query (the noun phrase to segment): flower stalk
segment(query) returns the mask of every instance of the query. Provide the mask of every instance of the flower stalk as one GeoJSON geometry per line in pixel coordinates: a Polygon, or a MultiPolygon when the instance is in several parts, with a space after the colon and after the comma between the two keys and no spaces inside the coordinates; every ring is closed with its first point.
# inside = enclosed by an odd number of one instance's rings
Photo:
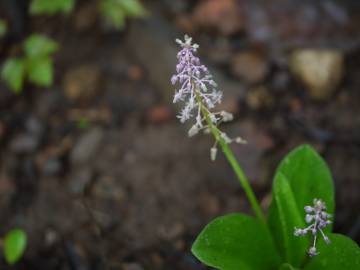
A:
{"type": "Polygon", "coordinates": [[[207,67],[201,64],[199,58],[195,55],[199,46],[192,42],[192,38],[186,35],[184,41],[177,39],[176,42],[180,45],[181,49],[177,55],[179,61],[176,67],[177,73],[171,77],[171,81],[173,85],[177,84],[181,85],[175,92],[173,103],[181,101],[185,104],[178,117],[182,123],[192,119],[196,121],[189,130],[187,135],[190,137],[195,136],[201,131],[207,134],[211,133],[215,140],[214,146],[210,150],[210,159],[215,161],[217,153],[217,146],[220,145],[222,151],[230,164],[243,188],[258,219],[265,223],[265,217],[258,201],[256,198],[248,180],[230,148],[229,144],[233,142],[238,143],[246,143],[241,137],[231,138],[224,132],[218,128],[221,123],[230,121],[234,118],[232,114],[224,111],[217,112],[213,112],[214,107],[221,102],[222,96],[222,91],[217,90],[217,85],[207,67]]]}
{"type": "Polygon", "coordinates": [[[233,170],[236,175],[238,180],[243,188],[248,199],[251,205],[254,212],[258,219],[265,223],[266,221],[265,216],[255,195],[253,191],[245,174],[239,164],[234,154],[227,143],[226,143],[224,139],[222,135],[221,137],[222,132],[215,126],[211,120],[208,109],[203,105],[201,98],[197,89],[196,92],[196,99],[200,107],[201,113],[202,113],[211,132],[215,139],[219,144],[226,158],[230,164],[233,170]]]}

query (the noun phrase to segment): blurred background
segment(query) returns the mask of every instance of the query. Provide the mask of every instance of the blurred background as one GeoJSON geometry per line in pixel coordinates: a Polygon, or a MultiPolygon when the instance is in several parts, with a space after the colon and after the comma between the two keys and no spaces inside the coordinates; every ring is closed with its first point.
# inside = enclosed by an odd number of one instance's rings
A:
{"type": "MultiPolygon", "coordinates": [[[[211,71],[225,96],[221,108],[234,113],[235,121],[223,127],[227,133],[235,136],[240,135],[248,141],[248,145],[234,145],[233,149],[250,179],[264,209],[269,206],[272,176],[277,164],[289,150],[303,143],[312,144],[328,162],[335,180],[337,205],[335,231],[343,233],[360,242],[360,2],[356,0],[339,1],[269,0],[154,0],[0,0],[0,236],[15,227],[23,228],[29,237],[25,255],[12,269],[118,269],[131,270],[154,269],[206,269],[190,254],[189,247],[203,226],[216,216],[238,211],[252,212],[241,188],[223,157],[219,156],[216,162],[210,162],[209,151],[213,141],[205,136],[187,139],[187,127],[176,120],[177,108],[172,105],[173,86],[168,82],[175,71],[177,46],[173,40],[189,33],[200,46],[200,55],[211,71]]],[[[1,256],[0,267],[7,270],[6,262],[1,256]]]]}

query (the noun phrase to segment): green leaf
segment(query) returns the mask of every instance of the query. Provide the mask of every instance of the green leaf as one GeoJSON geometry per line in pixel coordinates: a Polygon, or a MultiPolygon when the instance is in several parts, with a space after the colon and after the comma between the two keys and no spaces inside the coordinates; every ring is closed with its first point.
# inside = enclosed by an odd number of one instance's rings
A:
{"type": "Polygon", "coordinates": [[[0,20],[0,38],[4,37],[7,31],[7,25],[6,21],[5,21],[1,19],[0,20]]]}
{"type": "Polygon", "coordinates": [[[33,83],[39,86],[42,86],[47,87],[51,85],[53,81],[53,67],[52,60],[48,57],[41,57],[43,58],[28,59],[27,65],[28,71],[29,80],[33,83]]]}
{"type": "Polygon", "coordinates": [[[202,262],[209,266],[224,270],[251,270],[278,269],[280,263],[280,259],[273,244],[270,234],[265,225],[261,223],[258,219],[241,214],[231,214],[229,215],[217,218],[205,227],[196,240],[192,247],[192,253],[202,262]]]}
{"type": "Polygon", "coordinates": [[[310,243],[309,237],[294,237],[294,227],[305,227],[304,216],[300,213],[296,203],[294,194],[285,176],[280,172],[278,172],[275,177],[272,194],[273,198],[269,211],[269,216],[268,221],[269,227],[275,239],[278,248],[285,261],[297,267],[301,265],[306,255],[306,251],[310,243]]]}
{"type": "Polygon", "coordinates": [[[142,17],[146,15],[146,11],[142,4],[137,0],[118,0],[118,1],[121,5],[124,11],[127,16],[136,17],[142,17]]]}
{"type": "Polygon", "coordinates": [[[291,265],[287,263],[285,263],[281,265],[279,269],[280,270],[297,270],[297,268],[295,268],[291,265]]]}
{"type": "Polygon", "coordinates": [[[101,13],[105,20],[115,28],[118,29],[123,29],[125,25],[125,13],[122,7],[119,3],[118,0],[102,0],[100,3],[100,9],[101,13]]]}
{"type": "Polygon", "coordinates": [[[11,265],[15,264],[22,256],[25,250],[27,241],[27,236],[25,232],[23,230],[19,229],[13,229],[6,234],[4,241],[4,255],[7,262],[11,265]]]}
{"type": "Polygon", "coordinates": [[[304,145],[297,148],[288,154],[280,164],[276,172],[275,179],[281,179],[274,182],[273,195],[273,200],[270,206],[269,213],[269,227],[275,239],[276,244],[281,254],[286,261],[297,267],[301,264],[301,258],[305,258],[306,251],[309,246],[304,246],[310,239],[306,237],[295,237],[293,234],[294,227],[305,227],[304,221],[305,215],[304,206],[313,204],[313,199],[316,198],[323,200],[327,205],[329,213],[334,213],[334,189],[331,174],[327,166],[321,157],[308,145],[304,145]],[[282,227],[284,222],[286,222],[286,227],[282,227]],[[284,195],[279,195],[279,190],[284,195]],[[281,181],[281,185],[277,184],[281,181]]]}
{"type": "Polygon", "coordinates": [[[75,0],[32,0],[30,7],[30,13],[34,15],[44,14],[49,15],[53,15],[59,12],[64,12],[62,13],[68,14],[73,10],[75,2],[75,0]]]}
{"type": "Polygon", "coordinates": [[[307,145],[304,145],[297,148],[288,154],[280,164],[276,173],[280,172],[286,176],[294,195],[299,211],[305,215],[304,206],[313,204],[313,199],[316,198],[323,200],[326,204],[328,213],[334,214],[334,189],[332,177],[329,169],[325,162],[311,146],[307,145]]]}
{"type": "Polygon", "coordinates": [[[343,270],[347,269],[356,270],[360,269],[360,249],[358,245],[353,241],[349,238],[343,235],[337,234],[330,234],[329,237],[331,241],[331,244],[327,245],[322,241],[318,243],[318,247],[317,248],[320,254],[312,258],[309,258],[309,262],[305,266],[304,270],[343,270]]]}
{"type": "Polygon", "coordinates": [[[17,94],[19,94],[22,90],[25,73],[25,67],[24,62],[22,59],[16,58],[11,58],[6,60],[3,67],[1,74],[2,79],[4,79],[11,90],[17,94]]]}
{"type": "Polygon", "coordinates": [[[123,29],[125,25],[125,21],[126,17],[144,17],[147,13],[145,9],[141,3],[137,0],[101,0],[100,5],[100,10],[102,15],[105,19],[110,24],[117,29],[123,29]]]}
{"type": "Polygon", "coordinates": [[[58,45],[56,42],[49,38],[45,36],[38,34],[32,34],[31,36],[27,38],[24,44],[24,49],[27,56],[31,58],[41,57],[46,56],[55,52],[58,50],[58,45]]]}

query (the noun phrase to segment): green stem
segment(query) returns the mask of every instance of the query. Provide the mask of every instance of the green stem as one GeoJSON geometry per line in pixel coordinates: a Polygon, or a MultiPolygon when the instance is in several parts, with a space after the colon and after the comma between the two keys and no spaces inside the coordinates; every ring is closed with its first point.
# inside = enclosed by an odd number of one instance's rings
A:
{"type": "Polygon", "coordinates": [[[257,199],[256,198],[247,178],[242,169],[237,161],[235,156],[232,151],[228,145],[221,136],[221,131],[213,124],[209,115],[209,111],[207,109],[203,104],[201,98],[196,91],[196,99],[199,104],[201,111],[204,116],[209,128],[211,132],[215,138],[219,143],[221,147],[223,152],[235,173],[246,194],[255,213],[259,220],[265,223],[266,222],[264,213],[263,212],[257,199]]]}
{"type": "Polygon", "coordinates": [[[236,175],[244,190],[249,200],[256,215],[261,221],[265,222],[265,217],[258,201],[256,198],[247,178],[244,173],[242,169],[238,163],[232,151],[226,143],[221,139],[220,140],[220,145],[224,154],[229,162],[236,175]]]}

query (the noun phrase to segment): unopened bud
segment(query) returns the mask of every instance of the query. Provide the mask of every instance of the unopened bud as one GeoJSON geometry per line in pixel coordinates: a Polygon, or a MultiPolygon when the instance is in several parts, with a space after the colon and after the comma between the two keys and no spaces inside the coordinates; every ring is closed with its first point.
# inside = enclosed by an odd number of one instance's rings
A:
{"type": "Polygon", "coordinates": [[[314,218],[314,216],[309,214],[307,214],[305,218],[305,220],[307,223],[311,223],[314,218]]]}
{"type": "Polygon", "coordinates": [[[216,147],[212,147],[210,150],[210,157],[212,161],[215,161],[216,160],[217,152],[218,151],[216,147]]]}
{"type": "Polygon", "coordinates": [[[328,239],[328,235],[327,237],[325,234],[323,238],[326,244],[330,244],[331,242],[329,238],[328,239]]]}
{"type": "Polygon", "coordinates": [[[189,137],[192,137],[198,134],[199,130],[199,128],[197,124],[194,125],[189,129],[188,134],[189,137]]]}
{"type": "Polygon", "coordinates": [[[210,128],[206,128],[203,130],[204,134],[210,134],[211,132],[210,128]]]}
{"type": "Polygon", "coordinates": [[[235,140],[236,143],[241,144],[245,144],[248,142],[240,137],[236,137],[235,140]]]}
{"type": "Polygon", "coordinates": [[[213,113],[210,113],[209,116],[211,120],[212,123],[216,124],[218,119],[216,117],[213,113]]]}
{"type": "Polygon", "coordinates": [[[224,141],[227,145],[228,144],[232,142],[232,139],[229,138],[226,133],[222,132],[220,136],[221,136],[221,137],[224,141]]]}
{"type": "Polygon", "coordinates": [[[221,111],[220,114],[222,118],[222,119],[224,122],[228,122],[233,120],[233,116],[232,114],[225,111],[221,111]]]}
{"type": "Polygon", "coordinates": [[[316,249],[315,247],[311,247],[308,252],[309,256],[312,257],[313,257],[319,254],[316,249]]]}

